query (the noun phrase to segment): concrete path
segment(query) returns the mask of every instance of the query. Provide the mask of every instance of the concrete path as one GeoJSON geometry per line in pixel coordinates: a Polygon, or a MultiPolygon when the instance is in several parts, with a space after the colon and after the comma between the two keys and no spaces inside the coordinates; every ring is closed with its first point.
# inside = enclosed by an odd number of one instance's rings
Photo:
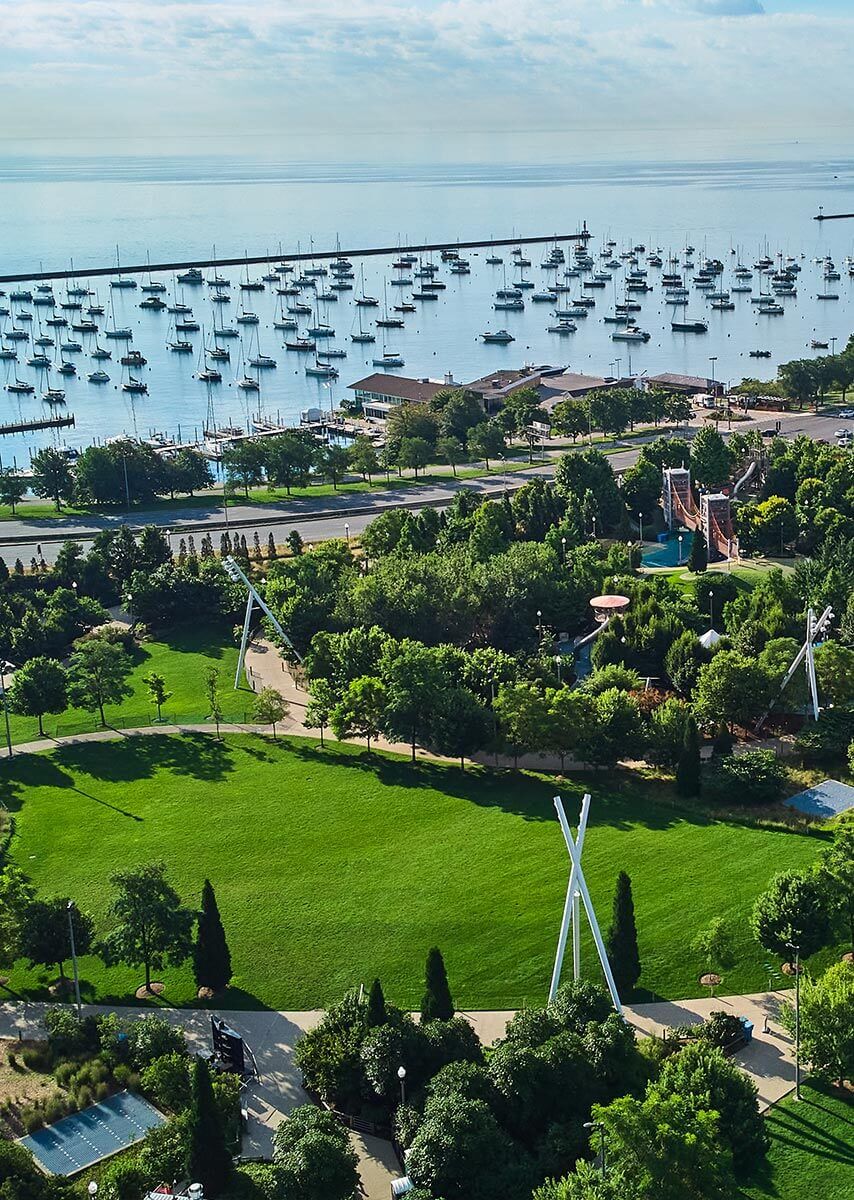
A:
{"type": "Polygon", "coordinates": [[[734,1055],[734,1060],[744,1072],[752,1078],[759,1092],[760,1112],[778,1102],[795,1088],[795,1068],[793,1039],[778,1020],[781,1004],[793,997],[787,990],[732,997],[718,997],[638,1005],[625,1009],[626,1019],[642,1033],[661,1035],[665,1029],[697,1023],[707,1018],[714,1011],[723,1011],[739,1017],[746,1017],[754,1026],[753,1039],[745,1048],[734,1055]]]}

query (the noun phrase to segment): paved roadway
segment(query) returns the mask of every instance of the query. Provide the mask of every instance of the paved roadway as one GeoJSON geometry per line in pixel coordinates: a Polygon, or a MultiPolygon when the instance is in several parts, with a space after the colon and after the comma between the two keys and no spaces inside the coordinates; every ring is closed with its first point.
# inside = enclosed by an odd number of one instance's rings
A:
{"type": "MultiPolygon", "coordinates": [[[[308,500],[285,500],[280,505],[256,506],[229,504],[228,527],[239,529],[251,543],[256,528],[264,544],[270,531],[281,545],[293,529],[298,529],[306,543],[346,536],[345,524],[356,537],[375,516],[390,508],[445,507],[462,488],[493,496],[517,489],[533,477],[553,474],[553,461],[511,474],[464,481],[449,477],[447,483],[385,490],[374,494],[351,494],[308,500]]],[[[83,518],[61,518],[49,522],[18,519],[0,523],[0,553],[9,566],[17,556],[26,564],[40,553],[48,563],[53,563],[63,539],[74,538],[87,550],[96,532],[120,526],[127,521],[124,513],[83,518]]],[[[133,526],[151,523],[171,530],[174,549],[180,536],[193,532],[197,545],[205,532],[210,532],[216,544],[221,531],[226,527],[222,505],[214,502],[205,506],[134,512],[133,526]]],[[[830,441],[839,425],[851,425],[831,413],[764,413],[735,427],[743,433],[752,428],[769,429],[780,419],[782,436],[793,437],[801,434],[830,441]]],[[[609,456],[614,470],[621,470],[633,464],[640,452],[637,440],[626,449],[609,456]]]]}

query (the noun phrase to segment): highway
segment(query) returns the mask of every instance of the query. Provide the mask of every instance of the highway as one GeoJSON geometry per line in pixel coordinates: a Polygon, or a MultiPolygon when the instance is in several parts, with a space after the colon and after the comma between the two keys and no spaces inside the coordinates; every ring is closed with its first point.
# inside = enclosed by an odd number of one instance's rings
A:
{"type": "MultiPolygon", "coordinates": [[[[447,483],[410,487],[391,488],[372,494],[347,494],[310,500],[296,499],[273,505],[247,505],[232,501],[228,507],[228,529],[244,534],[251,545],[256,528],[263,545],[272,531],[277,544],[283,544],[291,530],[298,529],[306,544],[345,535],[348,525],[351,538],[358,535],[373,518],[390,508],[446,507],[460,490],[471,490],[494,498],[517,489],[533,477],[553,475],[554,461],[503,476],[495,475],[483,479],[455,480],[449,475],[447,483]]],[[[47,563],[53,562],[64,539],[75,539],[87,550],[98,531],[127,524],[127,513],[117,512],[91,517],[61,517],[47,522],[15,518],[0,523],[0,553],[9,567],[18,556],[28,566],[32,558],[42,556],[47,563]]],[[[132,524],[136,528],[151,522],[169,530],[172,547],[177,552],[180,537],[193,533],[197,547],[205,532],[210,532],[216,548],[226,522],[222,503],[213,501],[208,505],[133,512],[132,524]]],[[[833,441],[835,430],[842,426],[854,427],[854,421],[842,421],[834,412],[818,413],[764,414],[733,426],[743,433],[752,428],[772,429],[779,418],[782,436],[791,438],[802,435],[833,441]]],[[[613,468],[618,472],[635,463],[641,448],[636,440],[629,447],[608,456],[613,468]]]]}

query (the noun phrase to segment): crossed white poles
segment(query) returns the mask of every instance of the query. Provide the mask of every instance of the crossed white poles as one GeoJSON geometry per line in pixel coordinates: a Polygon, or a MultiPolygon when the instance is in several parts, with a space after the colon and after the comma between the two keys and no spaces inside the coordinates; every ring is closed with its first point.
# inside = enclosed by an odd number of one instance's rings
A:
{"type": "Polygon", "coordinates": [[[232,581],[242,583],[247,589],[247,599],[242,636],[234,684],[235,689],[239,688],[248,642],[252,613],[256,603],[268,618],[283,641],[291,650],[300,663],[303,660],[276,618],[254,586],[234,558],[230,556],[223,560],[224,569],[232,581]]]}
{"type": "Polygon", "coordinates": [[[616,1012],[622,1014],[622,1006],[581,865],[581,859],[591,800],[590,794],[584,793],[577,835],[574,839],[565,813],[561,797],[554,796],[554,804],[571,862],[571,869],[549,992],[549,1002],[553,1000],[558,990],[570,925],[572,929],[573,959],[573,978],[578,981],[580,974],[580,905],[583,901],[600,961],[616,1012]]]}
{"type": "MultiPolygon", "coordinates": [[[[812,608],[807,609],[805,640],[791,664],[781,684],[776,700],[782,693],[799,668],[804,661],[810,695],[813,718],[818,721],[820,710],[814,656],[815,641],[827,628],[834,616],[831,606],[828,605],[817,618],[812,608]]],[[[763,725],[773,706],[773,701],[757,723],[757,730],[763,725]]]]}

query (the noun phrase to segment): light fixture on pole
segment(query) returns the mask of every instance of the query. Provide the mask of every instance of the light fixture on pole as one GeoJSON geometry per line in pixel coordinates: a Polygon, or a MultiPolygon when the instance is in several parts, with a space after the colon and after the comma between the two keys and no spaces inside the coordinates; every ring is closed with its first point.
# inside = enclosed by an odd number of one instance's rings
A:
{"type": "Polygon", "coordinates": [[[638,515],[639,529],[639,541],[642,547],[643,543],[643,517],[642,512],[639,511],[638,515]]]}
{"type": "Polygon", "coordinates": [[[247,599],[243,629],[234,685],[235,690],[239,687],[248,641],[252,613],[256,604],[268,618],[278,634],[300,663],[304,661],[277,619],[245,573],[231,555],[223,560],[223,568],[231,581],[245,586],[247,590],[247,599]]]}
{"type": "Polygon", "coordinates": [[[405,1081],[407,1072],[405,1066],[401,1065],[398,1069],[397,1074],[400,1082],[401,1096],[401,1104],[405,1104],[405,1081]]]}
{"type": "Polygon", "coordinates": [[[95,1180],[91,1180],[87,1186],[87,1190],[89,1197],[93,1200],[96,1196],[98,1192],[99,1188],[98,1184],[95,1180]]]}
{"type": "Polygon", "coordinates": [[[577,980],[580,976],[580,903],[584,904],[597,952],[614,1006],[618,1013],[622,1014],[622,1006],[581,865],[581,858],[592,796],[586,792],[583,798],[577,834],[574,840],[566,817],[561,796],[554,797],[554,804],[571,863],[571,868],[549,993],[549,1001],[553,1001],[558,989],[569,930],[571,924],[573,937],[573,977],[577,980]]]}
{"type": "Polygon", "coordinates": [[[81,1019],[82,1008],[79,981],[79,977],[73,921],[74,905],[73,901],[68,900],[67,905],[67,912],[71,955],[72,959],[74,988],[75,992],[75,1000],[77,1011],[78,1019],[81,1019]]]}
{"type": "Polygon", "coordinates": [[[542,638],[542,612],[539,608],[536,613],[537,619],[537,623],[538,637],[541,642],[542,638]]]}
{"type": "Polygon", "coordinates": [[[607,1173],[606,1155],[605,1132],[604,1125],[600,1122],[592,1121],[583,1123],[583,1128],[593,1132],[598,1131],[600,1136],[600,1166],[603,1180],[607,1173]]]}
{"type": "Polygon", "coordinates": [[[799,960],[800,946],[789,941],[786,946],[795,953],[794,965],[796,994],[795,1011],[795,1079],[796,1083],[795,1092],[797,1101],[801,1099],[800,1076],[800,964],[799,960]]]}
{"type": "Polygon", "coordinates": [[[14,664],[5,660],[0,660],[0,693],[2,693],[2,700],[4,713],[7,749],[9,758],[13,757],[13,751],[11,737],[9,715],[7,692],[5,678],[6,672],[14,669],[14,664]]]}
{"type": "Polygon", "coordinates": [[[344,527],[345,535],[348,547],[349,547],[350,543],[350,524],[345,522],[344,527]]]}
{"type": "Polygon", "coordinates": [[[682,566],[682,550],[683,536],[680,532],[677,539],[678,543],[678,564],[676,565],[682,566]]]}
{"type": "Polygon", "coordinates": [[[558,653],[554,656],[554,660],[557,670],[558,685],[562,687],[562,655],[558,653]]]}

